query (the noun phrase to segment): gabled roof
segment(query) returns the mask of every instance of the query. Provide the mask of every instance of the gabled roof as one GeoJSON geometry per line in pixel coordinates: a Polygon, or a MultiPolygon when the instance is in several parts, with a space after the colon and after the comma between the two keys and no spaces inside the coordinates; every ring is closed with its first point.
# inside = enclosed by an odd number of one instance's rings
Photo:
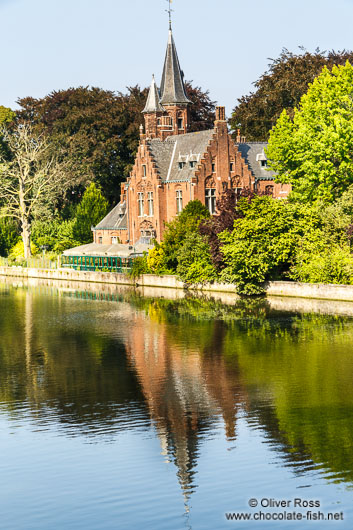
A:
{"type": "Polygon", "coordinates": [[[264,152],[268,144],[265,142],[251,142],[247,143],[237,143],[236,145],[249,167],[256,179],[257,180],[274,180],[276,174],[274,171],[270,171],[265,167],[261,166],[261,160],[266,160],[266,156],[264,152]]]}
{"type": "Polygon", "coordinates": [[[159,101],[160,98],[158,89],[156,85],[154,76],[153,74],[151,84],[146,104],[144,110],[142,111],[143,113],[158,112],[164,112],[165,110],[159,101]]]}
{"type": "Polygon", "coordinates": [[[162,105],[173,104],[186,104],[190,102],[186,96],[183,79],[183,75],[181,70],[173,37],[171,29],[170,28],[163,71],[160,88],[161,96],[160,102],[162,105]]]}
{"type": "Polygon", "coordinates": [[[125,202],[120,202],[103,218],[93,230],[122,229],[127,229],[127,223],[126,206],[125,202]]]}
{"type": "Polygon", "coordinates": [[[214,129],[203,131],[168,137],[164,142],[159,139],[153,139],[148,141],[148,145],[157,167],[157,170],[164,182],[172,181],[176,182],[178,181],[182,182],[191,180],[197,170],[198,163],[206,151],[209,143],[214,133],[214,129]],[[183,163],[183,168],[179,167],[179,163],[183,163]],[[193,163],[193,168],[189,163],[193,163]]]}

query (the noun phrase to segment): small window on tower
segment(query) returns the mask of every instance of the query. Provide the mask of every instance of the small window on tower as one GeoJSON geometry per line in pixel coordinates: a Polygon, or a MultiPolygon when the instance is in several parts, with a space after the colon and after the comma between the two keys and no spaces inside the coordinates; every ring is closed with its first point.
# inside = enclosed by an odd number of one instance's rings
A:
{"type": "Polygon", "coordinates": [[[230,172],[233,172],[234,170],[234,163],[232,162],[230,162],[230,172]]]}
{"type": "Polygon", "coordinates": [[[183,120],[182,118],[178,118],[178,129],[183,129],[183,120]]]}
{"type": "Polygon", "coordinates": [[[216,171],[216,165],[214,159],[212,162],[212,173],[215,173],[216,171]]]}
{"type": "Polygon", "coordinates": [[[146,177],[146,165],[144,165],[146,164],[142,165],[143,175],[143,177],[146,177]]]}
{"type": "Polygon", "coordinates": [[[157,119],[157,125],[160,126],[161,124],[161,119],[157,119]]]}

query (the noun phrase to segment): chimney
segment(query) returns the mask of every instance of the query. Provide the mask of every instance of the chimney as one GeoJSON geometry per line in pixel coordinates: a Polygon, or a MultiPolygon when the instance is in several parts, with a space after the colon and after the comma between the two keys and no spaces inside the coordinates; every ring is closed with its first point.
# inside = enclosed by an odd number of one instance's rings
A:
{"type": "Polygon", "coordinates": [[[236,143],[246,143],[246,136],[241,136],[240,131],[241,133],[240,129],[237,129],[236,143]]]}
{"type": "Polygon", "coordinates": [[[223,106],[217,106],[216,109],[216,120],[214,121],[226,121],[225,118],[225,107],[223,106]]]}

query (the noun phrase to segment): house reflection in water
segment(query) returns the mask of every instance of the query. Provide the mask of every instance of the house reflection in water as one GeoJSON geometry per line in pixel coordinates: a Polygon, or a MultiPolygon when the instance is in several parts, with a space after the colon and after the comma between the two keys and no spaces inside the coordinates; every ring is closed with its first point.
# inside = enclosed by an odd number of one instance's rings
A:
{"type": "Polygon", "coordinates": [[[244,398],[237,371],[234,367],[228,367],[219,350],[226,327],[220,322],[213,322],[213,340],[204,348],[191,349],[178,340],[170,340],[174,329],[170,323],[160,322],[152,316],[139,312],[134,314],[134,321],[125,345],[128,358],[137,375],[162,447],[162,454],[166,456],[166,462],[173,461],[178,469],[178,476],[186,501],[195,487],[193,480],[199,452],[198,445],[210,430],[212,423],[218,422],[219,415],[223,417],[227,439],[231,440],[236,438],[236,417],[244,398]]]}

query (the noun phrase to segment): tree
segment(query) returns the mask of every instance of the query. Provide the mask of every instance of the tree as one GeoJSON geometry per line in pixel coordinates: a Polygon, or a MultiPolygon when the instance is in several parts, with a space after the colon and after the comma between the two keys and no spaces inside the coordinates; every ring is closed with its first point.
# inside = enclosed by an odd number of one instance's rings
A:
{"type": "Polygon", "coordinates": [[[190,125],[189,132],[211,129],[214,125],[215,117],[215,108],[216,102],[210,99],[208,90],[204,91],[199,86],[193,87],[192,85],[192,81],[185,81],[185,88],[188,99],[191,101],[190,110],[190,125]]]}
{"type": "Polygon", "coordinates": [[[207,239],[196,232],[191,232],[186,235],[184,242],[178,252],[178,264],[176,270],[176,272],[185,283],[192,284],[196,284],[214,281],[217,277],[217,272],[211,260],[210,248],[207,239]]]}
{"type": "MultiPolygon", "coordinates": [[[[218,214],[213,216],[209,219],[207,219],[200,223],[199,232],[201,235],[206,237],[210,247],[210,251],[213,265],[220,272],[224,266],[224,257],[221,250],[221,242],[218,235],[226,230],[230,232],[234,227],[234,223],[235,219],[242,218],[243,214],[242,211],[236,208],[236,200],[237,198],[234,190],[228,189],[217,202],[217,210],[218,214]]],[[[254,197],[254,194],[249,191],[251,190],[243,189],[240,196],[249,201],[254,197]]]]}
{"type": "Polygon", "coordinates": [[[64,164],[59,162],[57,156],[51,152],[49,143],[43,135],[35,135],[29,125],[18,125],[11,132],[3,128],[3,134],[6,145],[11,155],[9,159],[0,153],[0,200],[3,205],[1,215],[17,219],[21,224],[24,253],[26,259],[31,256],[31,249],[30,245],[32,220],[47,216],[57,200],[71,182],[67,180],[64,164]]]}
{"type": "Polygon", "coordinates": [[[223,254],[225,266],[221,273],[221,279],[227,282],[236,284],[239,293],[249,295],[262,293],[266,281],[285,278],[289,273],[300,238],[310,230],[320,225],[319,213],[316,209],[287,201],[280,201],[267,196],[253,198],[250,202],[242,198],[236,207],[243,216],[235,219],[233,232],[225,231],[218,235],[222,243],[221,250],[223,254]]]}
{"type": "Polygon", "coordinates": [[[208,209],[198,200],[194,200],[189,202],[178,216],[169,223],[166,223],[166,229],[163,236],[163,240],[161,244],[156,243],[155,248],[149,252],[148,260],[148,266],[152,272],[163,273],[167,272],[171,273],[175,272],[178,265],[178,255],[187,235],[191,233],[197,233],[199,224],[202,220],[211,217],[208,209]]]}
{"type": "Polygon", "coordinates": [[[234,132],[239,128],[249,141],[264,141],[268,139],[269,132],[285,108],[289,116],[293,118],[294,110],[299,104],[301,98],[307,91],[308,87],[321,72],[325,65],[330,69],[335,65],[344,65],[348,59],[353,64],[353,51],[336,51],[325,52],[318,49],[312,54],[301,47],[301,53],[295,54],[284,48],[278,59],[271,59],[266,72],[254,83],[255,91],[238,99],[238,105],[234,108],[230,122],[231,127],[234,132]]]}
{"type": "Polygon", "coordinates": [[[92,242],[92,232],[91,227],[95,225],[104,218],[108,211],[108,202],[103,196],[99,187],[97,187],[95,183],[91,183],[84,193],[81,203],[77,206],[76,217],[73,233],[75,238],[82,243],[88,243],[92,242]]]}
{"type": "Polygon", "coordinates": [[[293,189],[291,196],[300,201],[310,201],[321,199],[327,202],[331,202],[342,194],[353,181],[353,66],[347,62],[345,66],[334,66],[331,73],[325,66],[321,75],[316,78],[306,94],[301,99],[299,108],[295,110],[292,120],[284,109],[275,127],[271,132],[267,152],[269,167],[278,173],[278,181],[291,184],[293,189]]]}
{"type": "Polygon", "coordinates": [[[49,135],[51,143],[60,149],[68,162],[71,162],[70,178],[74,177],[75,183],[84,187],[93,180],[100,185],[107,199],[112,203],[118,200],[120,192],[120,184],[127,176],[137,149],[139,134],[138,130],[142,117],[140,113],[145,102],[147,91],[141,91],[138,86],[129,88],[127,94],[117,94],[97,88],[81,87],[53,92],[42,99],[24,98],[17,102],[22,108],[18,113],[19,119],[26,123],[31,123],[37,133],[49,135]]]}

